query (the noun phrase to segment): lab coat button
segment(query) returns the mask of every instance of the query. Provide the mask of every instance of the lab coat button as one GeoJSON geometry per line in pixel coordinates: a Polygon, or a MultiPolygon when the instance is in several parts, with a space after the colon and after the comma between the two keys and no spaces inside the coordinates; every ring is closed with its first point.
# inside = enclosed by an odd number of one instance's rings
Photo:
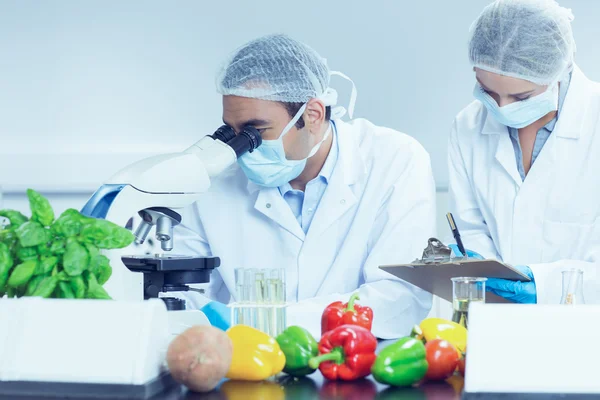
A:
{"type": "Polygon", "coordinates": [[[343,204],[341,205],[345,204],[346,200],[345,202],[345,199],[342,199],[340,202],[340,204],[343,204]]]}
{"type": "Polygon", "coordinates": [[[312,213],[313,212],[313,208],[309,208],[307,211],[309,212],[307,213],[312,213]]]}
{"type": "Polygon", "coordinates": [[[271,203],[266,203],[266,208],[271,208],[271,203]]]}

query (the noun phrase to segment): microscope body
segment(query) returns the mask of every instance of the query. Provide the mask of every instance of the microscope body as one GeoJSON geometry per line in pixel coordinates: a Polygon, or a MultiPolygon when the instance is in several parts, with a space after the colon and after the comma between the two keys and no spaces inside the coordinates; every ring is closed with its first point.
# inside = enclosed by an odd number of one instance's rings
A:
{"type": "MultiPolygon", "coordinates": [[[[159,155],[138,161],[118,172],[96,191],[81,211],[84,215],[108,220],[123,227],[137,213],[142,221],[135,231],[137,244],[142,243],[153,227],[156,231],[156,237],[165,253],[149,257],[132,253],[133,245],[123,249],[107,251],[106,255],[110,260],[114,272],[104,287],[114,300],[142,300],[157,296],[164,291],[187,290],[187,283],[208,283],[210,274],[206,271],[219,267],[219,258],[183,257],[166,255],[173,249],[173,227],[181,222],[181,216],[176,212],[193,204],[210,188],[211,180],[236,162],[237,158],[248,151],[252,151],[262,143],[259,132],[252,128],[246,128],[237,136],[231,128],[223,126],[213,135],[208,135],[181,153],[159,155]],[[157,274],[163,274],[162,279],[157,279],[157,274]],[[162,287],[156,287],[159,281],[163,283],[162,287]],[[125,266],[124,260],[131,264],[125,266]]],[[[181,310],[181,304],[174,309],[181,310]]]]}

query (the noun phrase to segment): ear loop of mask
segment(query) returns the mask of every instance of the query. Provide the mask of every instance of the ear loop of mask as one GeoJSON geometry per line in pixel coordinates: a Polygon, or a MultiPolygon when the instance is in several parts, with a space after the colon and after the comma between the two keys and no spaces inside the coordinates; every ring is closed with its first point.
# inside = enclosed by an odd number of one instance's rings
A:
{"type": "MultiPolygon", "coordinates": [[[[294,117],[286,126],[283,131],[278,140],[283,138],[287,134],[300,118],[303,114],[306,108],[307,104],[306,102],[299,110],[294,117]]],[[[313,147],[306,158],[307,159],[313,157],[317,153],[319,149],[321,144],[328,138],[332,130],[331,123],[329,123],[329,126],[325,134],[321,140],[316,144],[313,147]]]]}
{"type": "MultiPolygon", "coordinates": [[[[335,89],[328,87],[318,98],[322,100],[326,106],[332,106],[332,119],[339,119],[346,113],[346,109],[342,106],[334,107],[337,103],[338,95],[335,89]]],[[[338,71],[331,71],[329,76],[339,76],[349,81],[352,85],[352,89],[348,109],[349,118],[352,118],[355,106],[357,95],[356,87],[353,81],[346,75],[338,71]]],[[[291,129],[302,116],[307,107],[307,103],[304,103],[294,117],[284,128],[278,140],[283,140],[283,138],[291,129]]],[[[322,140],[313,147],[307,158],[314,156],[323,142],[327,139],[330,134],[332,129],[330,124],[327,131],[322,140]]]]}
{"type": "Polygon", "coordinates": [[[307,103],[304,103],[303,105],[298,111],[294,117],[285,127],[280,135],[278,140],[282,140],[283,138],[291,129],[302,116],[307,107],[307,103]]]}
{"type": "MultiPolygon", "coordinates": [[[[351,120],[353,117],[354,110],[357,97],[357,92],[356,87],[352,79],[343,73],[338,71],[331,71],[329,76],[338,76],[348,81],[352,84],[352,89],[349,103],[347,112],[351,120]]],[[[339,119],[346,114],[346,109],[341,106],[337,107],[332,107],[332,119],[339,119]]],[[[332,104],[327,104],[325,105],[334,106],[337,102],[337,93],[336,91],[335,99],[336,103],[332,104]]],[[[323,93],[326,95],[329,89],[328,89],[323,93]]]]}
{"type": "MultiPolygon", "coordinates": [[[[307,103],[305,103],[299,110],[294,117],[286,126],[282,132],[278,140],[282,139],[291,129],[301,117],[306,109],[307,103]]],[[[310,158],[315,155],[318,150],[323,142],[327,139],[330,134],[332,129],[330,124],[324,136],[321,141],[314,145],[306,159],[310,158]]]]}
{"type": "Polygon", "coordinates": [[[310,158],[315,155],[318,151],[321,145],[329,136],[332,130],[331,123],[329,123],[329,126],[326,132],[321,141],[314,146],[307,157],[307,159],[310,158]]]}

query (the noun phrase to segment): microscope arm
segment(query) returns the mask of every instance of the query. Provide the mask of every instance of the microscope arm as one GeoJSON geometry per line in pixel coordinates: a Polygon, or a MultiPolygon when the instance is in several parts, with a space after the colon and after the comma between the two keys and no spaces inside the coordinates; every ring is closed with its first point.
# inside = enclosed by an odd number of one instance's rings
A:
{"type": "MultiPolygon", "coordinates": [[[[236,162],[239,156],[258,147],[262,142],[260,135],[254,128],[247,128],[238,134],[232,134],[231,128],[222,127],[213,135],[204,137],[192,146],[180,153],[159,155],[139,161],[121,170],[96,191],[82,210],[82,214],[92,217],[106,219],[124,227],[132,217],[141,211],[159,207],[174,210],[185,208],[198,200],[200,196],[210,188],[210,178],[218,175],[236,162]],[[229,136],[225,139],[221,136],[224,130],[229,129],[229,136]]],[[[122,262],[121,257],[132,252],[132,246],[125,249],[110,251],[107,255],[113,268],[113,274],[105,285],[107,291],[115,300],[143,300],[143,274],[130,271],[122,262]]]]}

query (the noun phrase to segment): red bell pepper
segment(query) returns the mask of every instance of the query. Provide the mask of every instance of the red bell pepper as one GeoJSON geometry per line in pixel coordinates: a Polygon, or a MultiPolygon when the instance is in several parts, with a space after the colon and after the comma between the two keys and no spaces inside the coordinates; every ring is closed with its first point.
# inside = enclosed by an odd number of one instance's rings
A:
{"type": "Polygon", "coordinates": [[[350,381],[363,378],[369,375],[376,358],[375,352],[377,347],[377,340],[373,334],[368,330],[362,327],[354,325],[343,325],[326,333],[321,339],[318,346],[320,355],[310,359],[309,364],[311,368],[318,368],[326,379],[350,381]]]}
{"type": "Polygon", "coordinates": [[[373,316],[373,310],[369,307],[356,305],[355,301],[360,299],[358,293],[354,293],[350,298],[347,304],[340,301],[335,302],[326,307],[322,315],[321,325],[322,329],[322,335],[329,331],[333,330],[339,326],[348,324],[361,326],[371,331],[373,316]]]}

